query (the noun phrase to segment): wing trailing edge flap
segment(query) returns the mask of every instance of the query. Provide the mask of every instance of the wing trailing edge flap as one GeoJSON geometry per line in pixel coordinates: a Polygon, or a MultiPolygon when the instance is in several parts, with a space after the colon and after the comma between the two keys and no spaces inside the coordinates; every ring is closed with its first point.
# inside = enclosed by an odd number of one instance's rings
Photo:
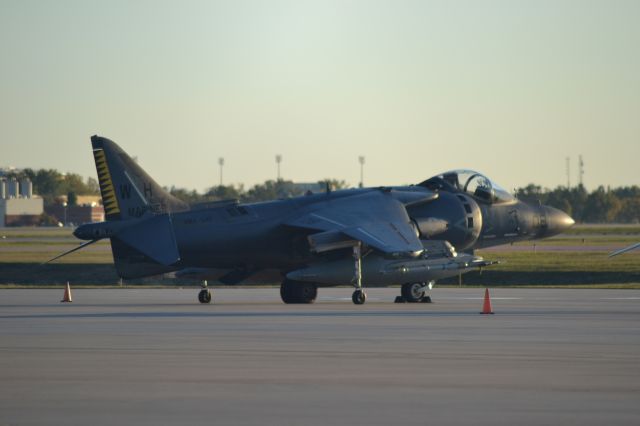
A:
{"type": "Polygon", "coordinates": [[[310,235],[308,238],[309,243],[312,250],[318,253],[345,248],[352,247],[358,243],[358,240],[352,238],[339,231],[328,231],[310,235]]]}
{"type": "Polygon", "coordinates": [[[321,251],[350,246],[354,244],[353,240],[362,242],[385,253],[419,253],[424,249],[411,224],[403,203],[386,193],[379,191],[372,191],[363,194],[332,200],[313,210],[305,213],[288,222],[288,225],[325,232],[314,234],[309,237],[310,244],[321,251]]]}
{"type": "Polygon", "coordinates": [[[173,264],[180,260],[180,257],[172,225],[170,216],[166,214],[162,214],[142,221],[119,232],[115,238],[132,247],[139,251],[153,260],[163,265],[168,266],[173,264]]]}

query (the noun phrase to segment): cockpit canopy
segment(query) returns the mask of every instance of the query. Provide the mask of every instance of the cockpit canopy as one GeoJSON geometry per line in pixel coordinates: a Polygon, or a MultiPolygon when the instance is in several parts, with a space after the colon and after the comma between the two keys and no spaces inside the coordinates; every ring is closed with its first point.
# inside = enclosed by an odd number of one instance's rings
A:
{"type": "Polygon", "coordinates": [[[421,183],[420,186],[424,186],[432,190],[441,190],[453,192],[464,192],[483,202],[495,204],[511,202],[516,199],[496,183],[480,173],[470,170],[452,170],[433,177],[421,183]]]}

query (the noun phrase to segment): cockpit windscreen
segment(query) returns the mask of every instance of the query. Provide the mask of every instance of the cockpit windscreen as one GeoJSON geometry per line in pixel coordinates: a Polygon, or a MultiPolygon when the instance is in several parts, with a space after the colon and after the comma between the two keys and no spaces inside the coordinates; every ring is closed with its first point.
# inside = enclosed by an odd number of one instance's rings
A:
{"type": "Polygon", "coordinates": [[[433,190],[446,190],[454,192],[464,192],[479,200],[490,203],[504,203],[514,201],[514,197],[497,184],[482,174],[471,170],[454,170],[435,176],[420,184],[421,185],[433,190]]]}

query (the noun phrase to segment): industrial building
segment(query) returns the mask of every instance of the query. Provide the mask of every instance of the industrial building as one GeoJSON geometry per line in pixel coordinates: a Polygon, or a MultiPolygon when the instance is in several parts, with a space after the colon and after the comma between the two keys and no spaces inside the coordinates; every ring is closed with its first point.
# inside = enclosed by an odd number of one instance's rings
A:
{"type": "Polygon", "coordinates": [[[28,179],[24,179],[19,181],[14,178],[8,179],[1,178],[0,181],[0,226],[34,226],[39,224],[43,210],[43,198],[33,194],[33,183],[28,179]]]}
{"type": "Polygon", "coordinates": [[[65,201],[64,203],[47,206],[46,211],[47,214],[56,218],[59,223],[66,225],[79,225],[87,223],[98,222],[104,221],[104,210],[103,206],[92,203],[84,203],[81,205],[68,205],[65,201]]]}
{"type": "Polygon", "coordinates": [[[59,224],[68,225],[79,225],[96,222],[100,222],[105,220],[104,208],[101,204],[101,195],[77,195],[74,206],[69,204],[67,194],[56,198],[56,203],[51,205],[45,206],[45,213],[55,218],[59,224]]]}

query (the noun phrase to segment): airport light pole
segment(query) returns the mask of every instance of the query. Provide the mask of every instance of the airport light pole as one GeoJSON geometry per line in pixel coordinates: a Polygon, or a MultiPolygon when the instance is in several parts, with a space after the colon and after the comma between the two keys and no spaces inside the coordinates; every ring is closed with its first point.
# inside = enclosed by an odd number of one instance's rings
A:
{"type": "Polygon", "coordinates": [[[63,226],[66,227],[67,223],[67,208],[68,204],[67,202],[63,202],[64,212],[63,222],[63,226]]]}
{"type": "Polygon", "coordinates": [[[223,157],[221,157],[218,159],[218,163],[220,167],[220,182],[219,186],[222,186],[223,184],[223,169],[224,163],[225,161],[223,157]]]}
{"type": "Polygon", "coordinates": [[[365,162],[365,157],[363,156],[359,156],[358,161],[359,159],[360,167],[360,182],[359,187],[362,188],[364,187],[363,176],[363,170],[365,162]]]}
{"type": "Polygon", "coordinates": [[[277,181],[280,181],[281,179],[280,169],[280,165],[282,161],[282,155],[279,154],[275,156],[275,158],[277,165],[277,181]]]}

